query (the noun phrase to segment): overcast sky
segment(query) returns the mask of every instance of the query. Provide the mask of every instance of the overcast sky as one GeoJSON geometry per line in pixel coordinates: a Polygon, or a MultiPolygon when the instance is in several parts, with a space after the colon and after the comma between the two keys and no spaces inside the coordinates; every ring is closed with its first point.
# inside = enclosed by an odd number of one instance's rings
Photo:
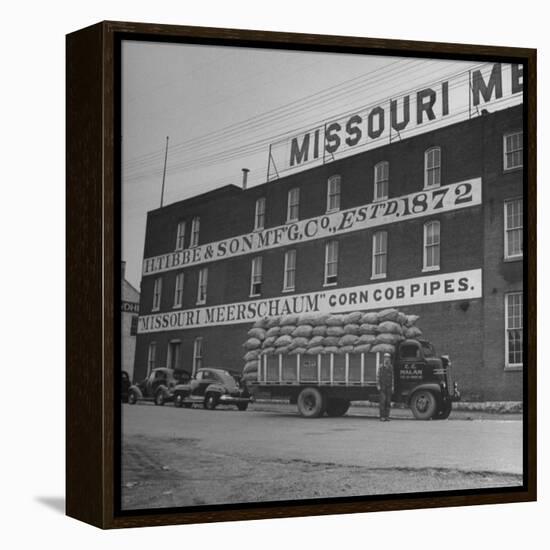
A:
{"type": "Polygon", "coordinates": [[[270,141],[287,132],[316,124],[320,121],[425,84],[476,65],[469,63],[403,58],[189,45],[124,41],[122,51],[122,258],[127,261],[127,279],[139,290],[147,210],[159,208],[166,136],[170,136],[164,205],[231,183],[240,185],[242,167],[250,168],[249,186],[265,183],[270,141]]]}

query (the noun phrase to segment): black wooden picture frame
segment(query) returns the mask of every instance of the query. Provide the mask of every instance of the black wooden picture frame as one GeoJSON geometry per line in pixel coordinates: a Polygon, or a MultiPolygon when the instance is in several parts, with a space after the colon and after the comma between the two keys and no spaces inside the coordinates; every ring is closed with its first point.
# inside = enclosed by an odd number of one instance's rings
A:
{"type": "Polygon", "coordinates": [[[288,517],[531,501],[536,500],[536,110],[536,50],[531,49],[242,30],[117,22],[103,22],[67,35],[66,126],[67,153],[66,162],[67,280],[66,453],[66,515],[102,528],[114,528],[288,517]],[[188,509],[157,509],[128,513],[120,509],[120,464],[121,442],[118,356],[120,352],[120,157],[120,107],[121,41],[125,39],[363,54],[389,55],[520,63],[524,65],[524,194],[528,199],[525,233],[524,272],[527,300],[524,306],[526,363],[523,373],[523,438],[524,485],[519,488],[328,499],[324,500],[216,506],[188,509]]]}

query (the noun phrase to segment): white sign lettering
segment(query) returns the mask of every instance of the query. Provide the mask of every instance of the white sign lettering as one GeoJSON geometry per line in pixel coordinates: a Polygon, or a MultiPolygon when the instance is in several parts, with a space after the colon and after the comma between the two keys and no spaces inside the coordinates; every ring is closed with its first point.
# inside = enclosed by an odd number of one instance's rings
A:
{"type": "Polygon", "coordinates": [[[479,205],[482,200],[482,185],[481,178],[474,179],[426,190],[329,214],[226,239],[196,247],[144,259],[143,266],[143,276],[159,273],[208,262],[216,261],[307,241],[334,236],[388,224],[479,205]]]}
{"type": "Polygon", "coordinates": [[[376,309],[390,307],[402,307],[430,303],[482,298],[482,269],[433,275],[409,279],[376,283],[348,288],[329,290],[291,296],[268,298],[259,300],[206,307],[141,316],[138,323],[138,333],[151,333],[223,325],[251,323],[265,316],[272,316],[307,313],[312,312],[333,313],[376,309]]]}

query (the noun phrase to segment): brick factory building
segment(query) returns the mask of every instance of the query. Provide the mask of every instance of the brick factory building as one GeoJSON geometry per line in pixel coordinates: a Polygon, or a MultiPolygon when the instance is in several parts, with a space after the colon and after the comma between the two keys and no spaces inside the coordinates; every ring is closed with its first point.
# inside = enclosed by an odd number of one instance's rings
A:
{"type": "Polygon", "coordinates": [[[450,354],[455,376],[465,398],[477,400],[521,400],[523,396],[523,105],[519,104],[409,137],[249,188],[231,185],[148,212],[134,378],[143,379],[151,368],[165,366],[193,371],[203,365],[240,371],[244,363],[242,345],[253,322],[262,316],[315,311],[341,312],[375,310],[390,307],[421,316],[418,325],[440,353],[450,354]]]}

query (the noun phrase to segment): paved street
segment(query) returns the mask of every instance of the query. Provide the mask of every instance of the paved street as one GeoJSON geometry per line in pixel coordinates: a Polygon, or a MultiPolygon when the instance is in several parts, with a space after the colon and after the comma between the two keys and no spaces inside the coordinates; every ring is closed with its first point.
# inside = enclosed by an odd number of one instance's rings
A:
{"type": "Polygon", "coordinates": [[[263,405],[257,402],[246,413],[228,408],[224,410],[178,409],[170,405],[159,407],[147,404],[123,407],[123,506],[130,508],[305,498],[517,485],[521,483],[522,461],[522,424],[519,417],[495,416],[489,419],[469,420],[463,415],[452,415],[449,421],[415,422],[408,411],[395,411],[396,418],[388,423],[379,423],[372,408],[352,407],[346,417],[337,418],[303,419],[291,405],[263,405]]]}

